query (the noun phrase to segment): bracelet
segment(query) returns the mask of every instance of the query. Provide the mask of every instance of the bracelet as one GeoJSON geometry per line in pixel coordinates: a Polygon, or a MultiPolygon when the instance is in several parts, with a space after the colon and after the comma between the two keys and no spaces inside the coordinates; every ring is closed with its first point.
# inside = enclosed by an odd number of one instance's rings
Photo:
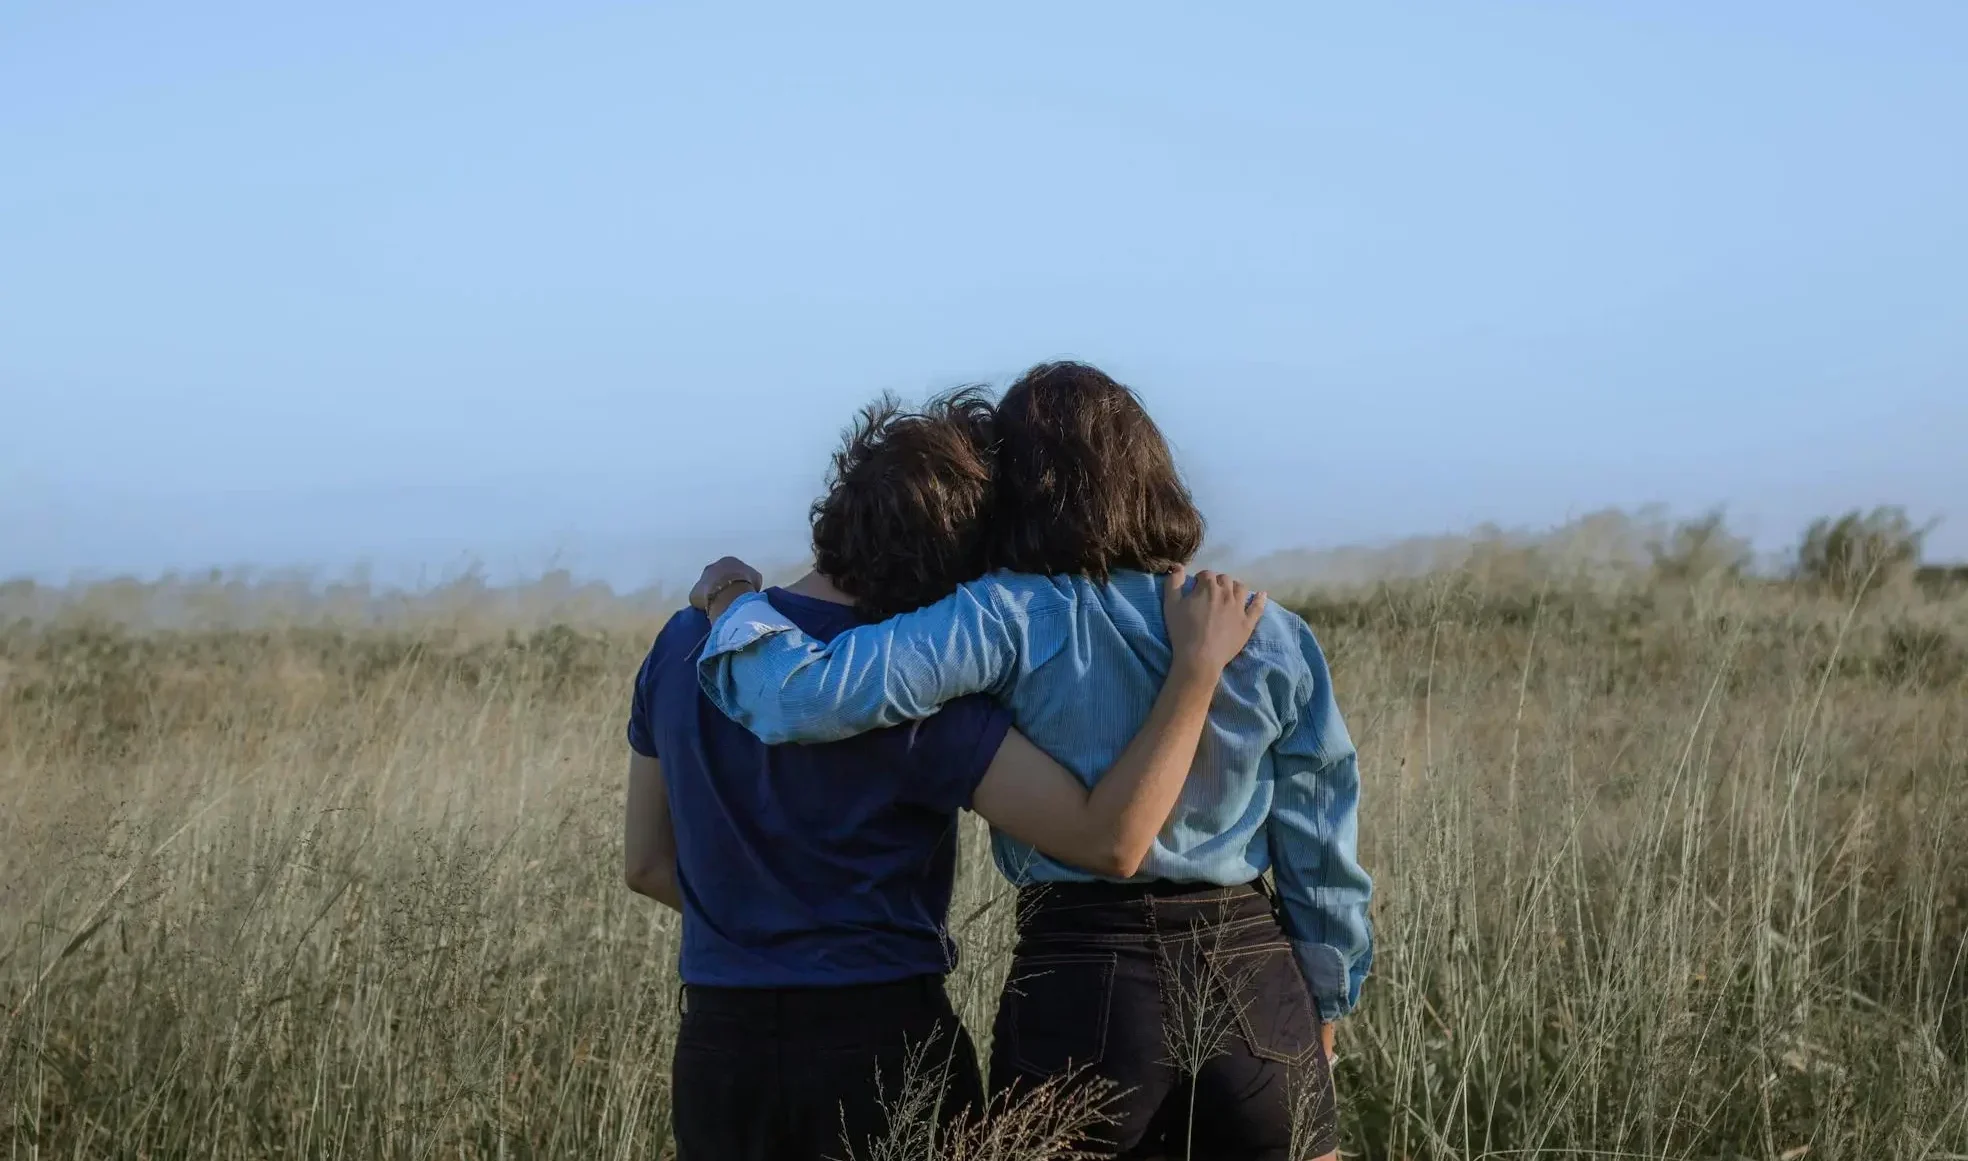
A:
{"type": "Polygon", "coordinates": [[[756,589],[756,585],[748,577],[738,576],[728,578],[716,585],[706,593],[705,600],[706,610],[710,607],[724,591],[738,584],[745,584],[756,589]]]}

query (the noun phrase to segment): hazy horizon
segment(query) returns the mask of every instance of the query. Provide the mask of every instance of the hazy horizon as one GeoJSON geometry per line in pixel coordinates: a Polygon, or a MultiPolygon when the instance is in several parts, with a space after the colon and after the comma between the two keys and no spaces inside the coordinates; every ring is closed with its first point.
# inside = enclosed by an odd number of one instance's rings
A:
{"type": "MultiPolygon", "coordinates": [[[[56,577],[21,574],[0,577],[0,587],[24,581],[65,598],[86,597],[91,590],[128,583],[194,592],[216,585],[282,598],[343,592],[379,599],[430,594],[464,583],[514,595],[552,593],[555,599],[598,586],[612,597],[653,606],[680,601],[702,566],[724,550],[709,543],[694,555],[674,554],[654,569],[621,557],[614,569],[596,558],[566,551],[536,560],[517,557],[503,561],[466,551],[442,561],[395,562],[360,560],[342,565],[243,562],[187,568],[85,572],[56,577]]],[[[1583,569],[1603,576],[1644,574],[1655,546],[1667,546],[1677,525],[1707,516],[1650,506],[1585,513],[1557,525],[1506,527],[1490,524],[1459,531],[1332,546],[1286,548],[1252,552],[1206,544],[1197,565],[1236,570],[1242,578],[1285,592],[1318,590],[1428,575],[1461,567],[1481,551],[1529,549],[1557,570],[1583,569]]],[[[1725,532],[1746,542],[1749,573],[1774,579],[1790,575],[1797,538],[1775,546],[1757,541],[1723,511],[1725,532]]],[[[774,583],[787,583],[811,567],[811,554],[802,547],[745,554],[774,583]]],[[[1945,567],[1968,564],[1928,551],[1923,563],[1945,567]]],[[[0,601],[0,619],[20,613],[0,601]]]]}

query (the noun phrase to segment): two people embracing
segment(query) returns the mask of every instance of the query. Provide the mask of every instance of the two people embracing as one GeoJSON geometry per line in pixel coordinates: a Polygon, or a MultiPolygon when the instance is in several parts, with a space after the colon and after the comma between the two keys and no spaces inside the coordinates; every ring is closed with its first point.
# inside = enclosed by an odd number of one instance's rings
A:
{"type": "Polygon", "coordinates": [[[870,407],[834,458],[827,492],[812,508],[814,571],[790,586],[770,588],[742,561],[717,561],[658,637],[634,683],[625,861],[629,886],[682,912],[683,1012],[673,1069],[673,1129],[682,1161],[859,1156],[888,1133],[902,1078],[931,1061],[938,1121],[956,1133],[1040,1087],[1104,1082],[1108,1115],[1078,1147],[1091,1157],[1299,1160],[1337,1151],[1337,1108],[1330,1066],[1334,1024],[1355,1007],[1371,963],[1370,880],[1357,861],[1358,768],[1323,653],[1305,622],[1222,574],[1185,575],[1205,529],[1164,437],[1132,392],[1092,366],[1057,362],[1032,368],[994,404],[973,389],[940,397],[919,410],[870,407]],[[984,1068],[943,987],[957,952],[948,924],[961,809],[989,822],[996,867],[1016,889],[1017,941],[984,1068]]]}

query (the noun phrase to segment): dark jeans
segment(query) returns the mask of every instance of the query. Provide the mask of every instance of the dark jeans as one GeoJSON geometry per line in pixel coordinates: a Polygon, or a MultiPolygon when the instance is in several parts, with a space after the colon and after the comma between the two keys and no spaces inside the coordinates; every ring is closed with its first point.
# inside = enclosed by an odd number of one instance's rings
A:
{"type": "Polygon", "coordinates": [[[757,989],[687,987],[673,1070],[673,1130],[681,1161],[815,1161],[862,1156],[867,1142],[886,1135],[889,1115],[911,1070],[944,1081],[939,1120],[946,1124],[960,1112],[983,1107],[983,1088],[974,1045],[950,1005],[940,977],[922,977],[888,984],[827,988],[757,989]]]}
{"type": "Polygon", "coordinates": [[[990,1080],[996,1095],[1077,1069],[1115,1084],[1118,1123],[1102,1128],[1095,1146],[1121,1157],[1281,1161],[1293,1157],[1293,1118],[1301,1119],[1300,1157],[1317,1157],[1337,1148],[1336,1102],[1319,1019],[1269,895],[1259,883],[1231,888],[1162,884],[1049,884],[1020,890],[1019,940],[995,1024],[990,1080]]]}

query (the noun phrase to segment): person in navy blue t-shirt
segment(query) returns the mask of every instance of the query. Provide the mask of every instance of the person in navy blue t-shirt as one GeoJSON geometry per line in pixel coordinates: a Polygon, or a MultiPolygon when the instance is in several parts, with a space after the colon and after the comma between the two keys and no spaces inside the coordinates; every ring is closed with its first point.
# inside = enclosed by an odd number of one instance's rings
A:
{"type": "MultiPolygon", "coordinates": [[[[679,611],[662,630],[637,676],[628,730],[631,753],[625,855],[629,886],[682,912],[685,1000],[673,1071],[673,1126],[682,1161],[836,1157],[879,1138],[910,1062],[942,1081],[944,1125],[982,1109],[983,1088],[974,1049],[942,987],[957,953],[946,924],[957,854],[957,811],[965,806],[1048,855],[1107,875],[1131,876],[1172,808],[1193,757],[1219,674],[1248,638],[1264,603],[1227,578],[1203,574],[1187,596],[1179,572],[1167,589],[1168,628],[1178,661],[1143,728],[1093,791],[1011,729],[1008,713],[983,697],[955,701],[925,721],[819,746],[768,746],[718,712],[699,692],[695,666],[710,624],[696,608],[679,611]]],[[[988,403],[963,391],[915,412],[871,407],[835,458],[828,493],[814,508],[815,570],[793,585],[765,590],[772,604],[815,639],[935,601],[980,572],[981,534],[990,492],[988,403]]]]}

